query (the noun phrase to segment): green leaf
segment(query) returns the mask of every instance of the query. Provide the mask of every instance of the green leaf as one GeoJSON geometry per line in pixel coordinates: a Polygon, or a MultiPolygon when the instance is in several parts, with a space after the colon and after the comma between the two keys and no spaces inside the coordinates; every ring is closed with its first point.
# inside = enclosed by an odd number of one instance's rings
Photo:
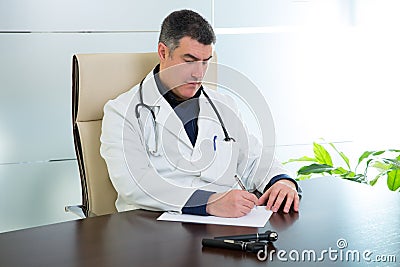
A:
{"type": "Polygon", "coordinates": [[[396,168],[400,168],[400,161],[396,159],[387,159],[385,158],[381,160],[385,161],[384,162],[393,166],[396,168]]]}
{"type": "Polygon", "coordinates": [[[351,177],[345,177],[343,178],[349,180],[354,181],[360,183],[368,184],[367,183],[367,181],[364,175],[360,174],[355,175],[357,176],[351,177]]]}
{"type": "Polygon", "coordinates": [[[351,171],[344,169],[343,167],[339,167],[337,168],[336,168],[333,170],[332,171],[333,174],[346,175],[351,171]]]}
{"type": "Polygon", "coordinates": [[[371,163],[370,166],[375,168],[379,170],[380,171],[386,171],[390,169],[391,165],[392,164],[388,164],[380,161],[374,161],[372,165],[371,163]]]}
{"type": "Polygon", "coordinates": [[[382,154],[386,152],[385,150],[379,150],[381,151],[376,151],[372,153],[373,156],[377,156],[382,154]]]}
{"type": "Polygon", "coordinates": [[[358,161],[358,165],[357,163],[358,166],[363,160],[367,158],[373,153],[375,152],[373,151],[365,151],[360,157],[358,161]]]}
{"type": "Polygon", "coordinates": [[[346,179],[360,183],[362,183],[367,184],[368,182],[366,178],[367,177],[362,174],[356,174],[355,176],[351,177],[343,177],[346,179]]]}
{"type": "Polygon", "coordinates": [[[328,151],[321,145],[315,142],[312,144],[314,145],[313,149],[315,158],[316,158],[317,162],[321,163],[319,164],[324,164],[328,165],[333,166],[332,160],[330,155],[328,151]]]}
{"type": "Polygon", "coordinates": [[[334,145],[333,143],[329,143],[334,150],[338,153],[345,162],[348,168],[351,169],[349,160],[347,156],[342,152],[337,149],[334,145]]]}
{"type": "Polygon", "coordinates": [[[312,165],[305,166],[299,169],[298,171],[298,175],[306,175],[314,173],[322,173],[326,172],[330,174],[334,167],[324,164],[310,164],[312,165]]]}
{"type": "Polygon", "coordinates": [[[374,160],[372,159],[368,159],[366,163],[366,166],[364,170],[363,176],[366,177],[367,175],[368,170],[369,166],[369,164],[374,160]]]}
{"type": "Polygon", "coordinates": [[[393,169],[387,173],[387,185],[390,190],[395,191],[400,188],[400,169],[393,169]]]}
{"type": "Polygon", "coordinates": [[[346,177],[353,178],[356,176],[356,173],[352,171],[350,171],[346,176],[346,177]]]}
{"type": "Polygon", "coordinates": [[[367,169],[372,161],[373,163],[373,159],[368,159],[370,160],[367,160],[366,167],[367,169]]]}
{"type": "Polygon", "coordinates": [[[282,164],[286,164],[292,162],[302,162],[306,161],[311,162],[317,162],[315,158],[313,158],[306,156],[305,156],[298,158],[294,159],[290,159],[287,161],[282,163],[282,164]]]}
{"type": "Polygon", "coordinates": [[[375,185],[379,178],[387,174],[387,171],[383,171],[385,172],[382,172],[377,175],[376,176],[376,177],[368,183],[372,186],[373,186],[375,185]]]}
{"type": "Polygon", "coordinates": [[[310,179],[312,176],[312,174],[308,174],[310,175],[298,175],[296,179],[297,181],[301,181],[310,179]]]}

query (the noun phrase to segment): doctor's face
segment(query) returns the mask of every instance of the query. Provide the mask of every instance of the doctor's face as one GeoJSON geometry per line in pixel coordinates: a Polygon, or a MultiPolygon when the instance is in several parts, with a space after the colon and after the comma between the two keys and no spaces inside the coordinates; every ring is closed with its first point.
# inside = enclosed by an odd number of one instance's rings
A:
{"type": "Polygon", "coordinates": [[[208,65],[208,63],[212,56],[212,45],[204,45],[189,37],[183,37],[180,41],[179,45],[172,53],[165,44],[159,43],[158,48],[158,52],[160,59],[160,81],[177,96],[182,99],[188,99],[194,96],[201,85],[202,80],[206,72],[208,65]]]}

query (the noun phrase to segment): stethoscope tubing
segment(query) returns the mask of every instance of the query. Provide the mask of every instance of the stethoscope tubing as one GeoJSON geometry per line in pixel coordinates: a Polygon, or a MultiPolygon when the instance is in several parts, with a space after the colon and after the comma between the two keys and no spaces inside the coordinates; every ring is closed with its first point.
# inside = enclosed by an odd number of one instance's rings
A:
{"type": "MultiPolygon", "coordinates": [[[[145,79],[145,78],[140,82],[139,87],[139,101],[140,101],[135,107],[135,113],[137,120],[138,118],[139,125],[141,125],[140,118],[140,112],[139,110],[141,107],[147,109],[151,114],[153,122],[153,125],[155,133],[155,142],[156,146],[154,151],[150,151],[153,155],[158,153],[158,136],[156,128],[156,116],[154,110],[148,105],[144,103],[143,96],[143,83],[145,79]]],[[[227,130],[220,114],[217,108],[213,102],[203,88],[204,87],[200,87],[201,92],[202,92],[209,102],[218,119],[225,137],[223,141],[231,141],[235,142],[235,139],[231,137],[230,136],[227,130]]],[[[143,126],[142,128],[141,126],[142,130],[143,132],[143,126]]]]}

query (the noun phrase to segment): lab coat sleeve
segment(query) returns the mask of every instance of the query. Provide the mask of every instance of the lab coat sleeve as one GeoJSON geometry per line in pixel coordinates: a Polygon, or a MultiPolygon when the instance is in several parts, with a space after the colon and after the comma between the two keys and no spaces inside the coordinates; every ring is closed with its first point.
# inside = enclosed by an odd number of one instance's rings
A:
{"type": "Polygon", "coordinates": [[[107,103],[104,108],[104,114],[102,128],[100,152],[106,163],[108,168],[110,179],[118,194],[116,205],[118,211],[122,211],[141,208],[149,210],[168,211],[174,211],[179,212],[190,197],[194,193],[195,189],[189,188],[177,187],[160,176],[151,164],[143,143],[143,137],[140,130],[139,125],[135,116],[128,107],[133,96],[129,97],[123,96],[107,103]]]}

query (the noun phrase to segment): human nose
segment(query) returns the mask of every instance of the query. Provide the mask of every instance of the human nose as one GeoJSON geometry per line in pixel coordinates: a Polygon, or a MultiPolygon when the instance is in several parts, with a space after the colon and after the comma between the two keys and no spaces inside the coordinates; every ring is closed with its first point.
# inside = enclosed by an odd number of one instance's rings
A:
{"type": "Polygon", "coordinates": [[[192,71],[192,77],[196,78],[197,80],[201,80],[204,76],[208,66],[207,62],[203,61],[199,61],[192,64],[194,65],[192,71]]]}

